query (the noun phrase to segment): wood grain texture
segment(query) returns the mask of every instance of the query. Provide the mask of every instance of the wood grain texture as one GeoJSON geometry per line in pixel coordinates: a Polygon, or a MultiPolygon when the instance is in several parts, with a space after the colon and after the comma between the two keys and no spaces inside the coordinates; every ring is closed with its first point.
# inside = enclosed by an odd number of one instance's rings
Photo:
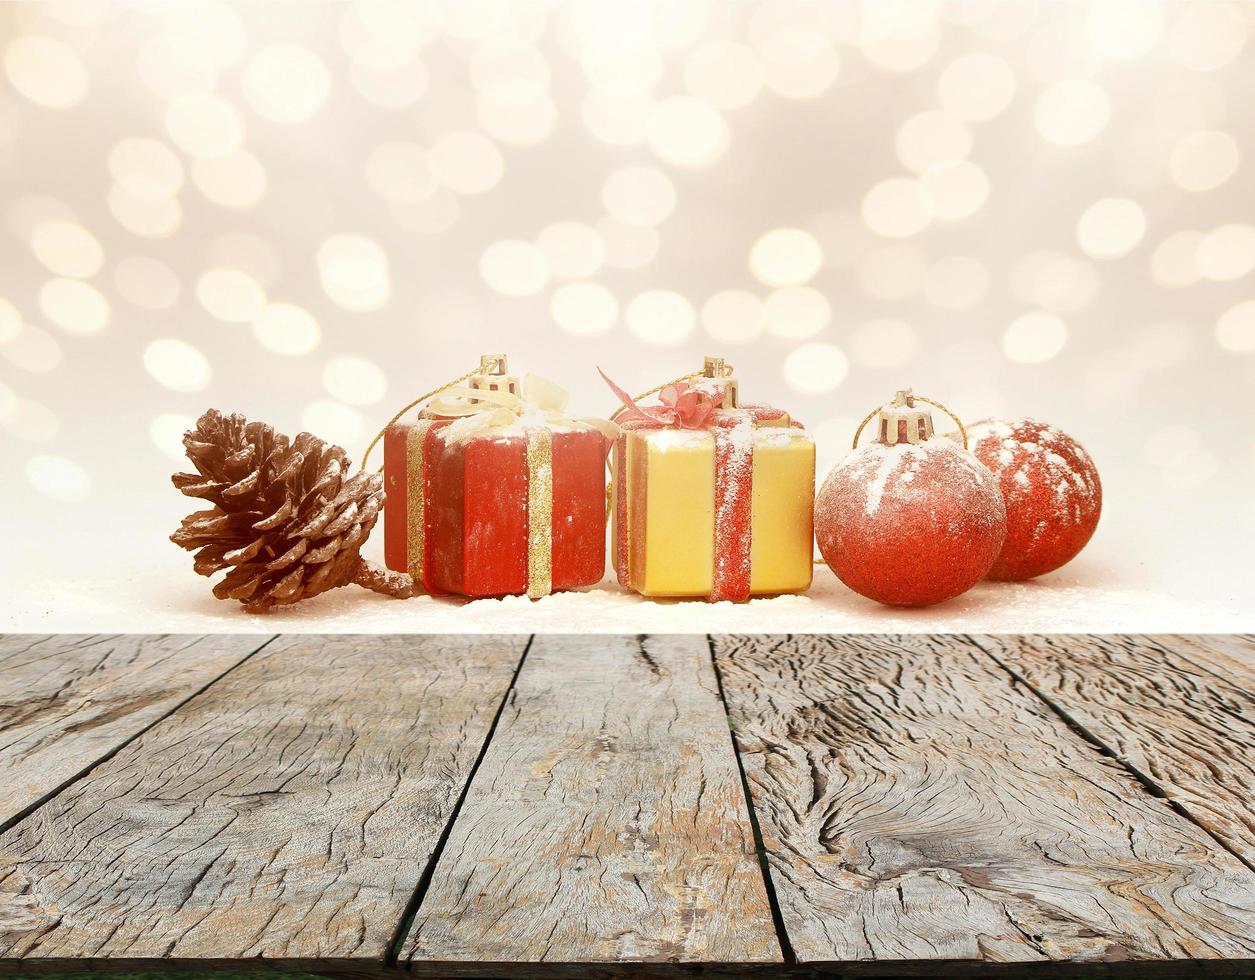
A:
{"type": "Polygon", "coordinates": [[[125,636],[0,635],[0,831],[73,779],[233,667],[268,640],[269,636],[125,636]]]}
{"type": "Polygon", "coordinates": [[[552,636],[535,639],[403,948],[401,960],[427,973],[471,972],[494,977],[535,964],[703,964],[775,962],[780,955],[733,748],[705,637],[552,636]]]}
{"type": "Polygon", "coordinates": [[[1250,968],[1255,950],[1255,877],[1201,830],[1151,795],[1118,764],[1074,733],[1049,708],[961,637],[716,637],[717,660],[756,808],[785,927],[800,962],[900,961],[904,967],[945,960],[1030,964],[1066,960],[1110,965],[1127,961],[1230,957],[1250,968]]]}
{"type": "Polygon", "coordinates": [[[280,637],[232,673],[0,837],[0,958],[20,958],[24,967],[92,958],[143,963],[281,961],[285,966],[330,968],[381,963],[507,689],[527,640],[522,637],[280,637]]]}
{"type": "Polygon", "coordinates": [[[1029,683],[1215,835],[1250,866],[1255,864],[1255,686],[1244,688],[1240,661],[1227,662],[1238,650],[1214,650],[1210,638],[1111,636],[1025,636],[976,637],[976,641],[1029,683]]]}

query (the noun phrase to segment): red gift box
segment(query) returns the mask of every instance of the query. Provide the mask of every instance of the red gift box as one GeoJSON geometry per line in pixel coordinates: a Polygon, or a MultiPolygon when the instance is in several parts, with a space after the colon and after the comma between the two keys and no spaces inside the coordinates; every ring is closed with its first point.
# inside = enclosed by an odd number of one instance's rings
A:
{"type": "Polygon", "coordinates": [[[534,596],[594,584],[602,579],[605,567],[605,436],[593,427],[533,421],[501,427],[488,427],[464,437],[449,432],[455,420],[438,417],[389,426],[384,438],[385,506],[385,562],[390,569],[408,572],[431,594],[455,593],[475,597],[526,594],[534,596]]]}

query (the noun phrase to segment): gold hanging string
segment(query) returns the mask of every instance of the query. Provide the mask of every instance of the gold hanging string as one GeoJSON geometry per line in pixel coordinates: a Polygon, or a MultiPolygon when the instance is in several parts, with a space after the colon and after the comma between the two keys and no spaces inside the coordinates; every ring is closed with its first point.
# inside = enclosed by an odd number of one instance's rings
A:
{"type": "Polygon", "coordinates": [[[378,432],[371,441],[363,454],[361,462],[361,470],[365,470],[369,456],[375,447],[385,434],[388,428],[398,421],[405,413],[422,403],[426,402],[447,389],[467,380],[480,371],[478,364],[475,368],[448,382],[416,398],[399,410],[378,432]]]}
{"type": "MultiPolygon", "coordinates": [[[[941,410],[951,418],[955,423],[961,436],[964,450],[968,449],[968,437],[966,427],[956,414],[943,404],[939,402],[924,396],[912,395],[912,400],[923,402],[941,410]]],[[[873,409],[862,421],[858,427],[854,436],[852,448],[857,448],[862,433],[871,420],[885,407],[892,403],[886,402],[873,409]]]]}

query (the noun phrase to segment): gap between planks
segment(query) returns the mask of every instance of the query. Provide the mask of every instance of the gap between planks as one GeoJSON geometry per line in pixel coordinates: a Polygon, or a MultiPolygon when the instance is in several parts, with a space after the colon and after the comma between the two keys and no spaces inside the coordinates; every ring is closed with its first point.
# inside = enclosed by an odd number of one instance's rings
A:
{"type": "MultiPolygon", "coordinates": [[[[1079,737],[1125,769],[1149,794],[1158,799],[1213,840],[1216,845],[1231,855],[1247,869],[1255,873],[1255,864],[1225,838],[1167,791],[1164,786],[1087,726],[1063,705],[1047,694],[1024,674],[994,652],[993,644],[976,635],[964,635],[966,640],[988,657],[1017,683],[1021,685],[1053,712],[1079,737]]],[[[1150,642],[1169,653],[1185,657],[1179,651],[1166,647],[1161,639],[1147,638],[1150,642]]],[[[1187,657],[1202,670],[1214,674],[1214,669],[1209,665],[1187,657]]]]}

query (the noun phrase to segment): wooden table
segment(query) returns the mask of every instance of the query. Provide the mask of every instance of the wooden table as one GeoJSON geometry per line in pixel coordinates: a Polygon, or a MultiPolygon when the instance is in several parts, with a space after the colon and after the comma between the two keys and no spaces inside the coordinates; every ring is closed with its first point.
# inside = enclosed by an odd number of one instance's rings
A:
{"type": "Polygon", "coordinates": [[[879,976],[1252,975],[1255,951],[1255,638],[1230,636],[716,636],[11,636],[0,639],[0,973],[112,968],[140,971],[275,969],[327,974],[510,977],[664,976],[691,973],[879,976]]]}

